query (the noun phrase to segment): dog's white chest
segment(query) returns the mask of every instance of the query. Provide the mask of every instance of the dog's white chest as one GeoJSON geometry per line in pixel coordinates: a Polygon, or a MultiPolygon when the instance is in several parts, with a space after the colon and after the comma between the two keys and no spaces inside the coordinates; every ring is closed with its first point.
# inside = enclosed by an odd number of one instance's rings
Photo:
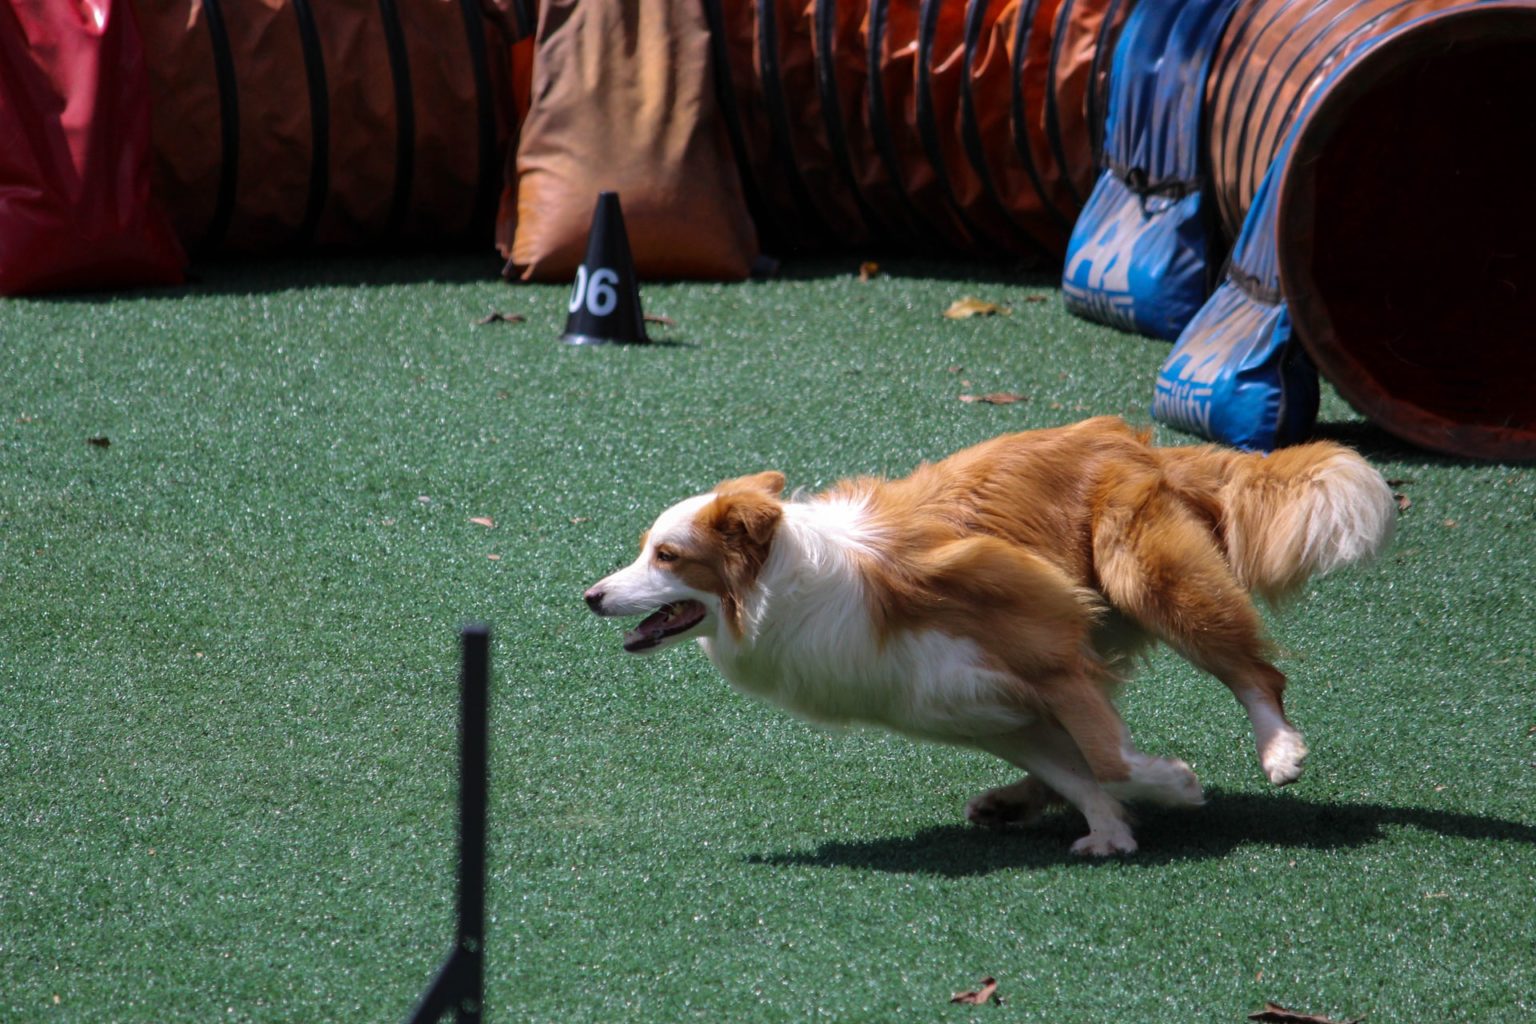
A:
{"type": "Polygon", "coordinates": [[[1032,717],[1011,700],[1012,678],[991,666],[985,653],[973,641],[934,631],[906,632],[881,643],[850,630],[837,637],[798,636],[758,642],[750,648],[702,639],[700,643],[725,678],[741,690],[773,702],[808,720],[831,725],[873,724],[929,739],[958,742],[1009,731],[1028,723],[1032,717]]]}

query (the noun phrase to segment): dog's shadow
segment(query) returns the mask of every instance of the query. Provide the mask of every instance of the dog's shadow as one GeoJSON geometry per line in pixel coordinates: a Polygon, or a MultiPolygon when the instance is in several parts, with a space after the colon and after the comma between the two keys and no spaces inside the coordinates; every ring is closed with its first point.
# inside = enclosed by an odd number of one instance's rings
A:
{"type": "MultiPolygon", "coordinates": [[[[1205,806],[1197,811],[1142,810],[1135,826],[1140,852],[1117,861],[1138,867],[1225,856],[1242,846],[1331,850],[1359,848],[1384,839],[1387,826],[1406,826],[1458,838],[1514,841],[1536,846],[1536,826],[1504,819],[1421,808],[1383,805],[1315,802],[1288,794],[1223,793],[1211,788],[1205,806]]],[[[840,867],[893,873],[961,877],[980,876],[1003,870],[1031,869],[1071,863],[1089,866],[1100,862],[1071,855],[1067,846],[1084,831],[1081,818],[1072,812],[1055,811],[1033,825],[992,831],[960,823],[931,827],[903,837],[825,843],[811,850],[751,856],[748,862],[780,866],[840,867]]]]}

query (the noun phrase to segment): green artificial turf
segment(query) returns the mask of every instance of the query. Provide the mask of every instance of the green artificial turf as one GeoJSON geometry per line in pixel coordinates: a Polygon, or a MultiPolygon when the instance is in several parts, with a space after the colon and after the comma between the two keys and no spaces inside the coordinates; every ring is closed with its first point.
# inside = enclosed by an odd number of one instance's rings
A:
{"type": "Polygon", "coordinates": [[[646,310],[672,318],[653,347],[564,347],[565,288],[503,285],[487,260],[442,256],[215,266],[182,290],[0,302],[0,1021],[403,1021],[448,947],[452,926],[458,624],[483,619],[495,629],[487,1021],[838,1021],[1239,1022],[1265,1002],[1372,1023],[1518,1020],[1536,1010],[1536,576],[1536,471],[1437,458],[1394,443],[1325,390],[1321,431],[1363,447],[1409,500],[1394,550],[1377,565],[1323,579],[1275,624],[1294,715],[1314,750],[1303,781],[1276,793],[1259,776],[1244,716],[1222,687],[1164,653],[1153,657],[1123,704],[1143,748],[1189,759],[1211,791],[1200,812],[1142,812],[1135,858],[1091,864],[1065,853],[1081,824],[1064,812],[1035,828],[989,834],[963,825],[964,801],[1012,776],[985,756],[869,732],[822,732],[730,691],[691,647],[640,660],[620,653],[620,626],[588,615],[581,589],[632,556],[637,536],[661,507],[727,476],[772,467],[808,489],[856,472],[894,473],[997,433],[1115,412],[1143,423],[1164,345],[1069,318],[1050,280],[983,266],[888,262],[883,277],[860,283],[853,262],[794,265],[771,283],[645,286],[646,310]],[[1008,304],[1012,315],[953,321],[940,313],[963,294],[1008,304]],[[985,976],[996,977],[1002,1006],[950,1005],[985,976]],[[1026,396],[1007,406],[958,401],[992,391],[1026,396]],[[499,309],[526,322],[474,322],[499,309]]]}

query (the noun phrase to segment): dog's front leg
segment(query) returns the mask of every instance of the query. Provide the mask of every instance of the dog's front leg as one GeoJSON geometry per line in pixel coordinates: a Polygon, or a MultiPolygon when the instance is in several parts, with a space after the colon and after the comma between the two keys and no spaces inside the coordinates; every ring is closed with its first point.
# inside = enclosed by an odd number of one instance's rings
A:
{"type": "MultiPolygon", "coordinates": [[[[1136,852],[1137,846],[1122,806],[1095,777],[1087,762],[1070,735],[1052,719],[1042,719],[1012,733],[980,740],[978,746],[1027,771],[1042,786],[1058,794],[1083,814],[1089,827],[1089,833],[1072,844],[1071,851],[1079,855],[1098,856],[1136,852]]],[[[1017,787],[1027,785],[1027,781],[1004,789],[1009,797],[1028,794],[1017,787]]],[[[977,799],[985,801],[989,793],[977,799]]]]}
{"type": "Polygon", "coordinates": [[[969,801],[965,809],[966,819],[977,826],[995,828],[1010,825],[1031,823],[1053,805],[1065,804],[1065,800],[1032,774],[1015,783],[986,791],[969,801]]]}

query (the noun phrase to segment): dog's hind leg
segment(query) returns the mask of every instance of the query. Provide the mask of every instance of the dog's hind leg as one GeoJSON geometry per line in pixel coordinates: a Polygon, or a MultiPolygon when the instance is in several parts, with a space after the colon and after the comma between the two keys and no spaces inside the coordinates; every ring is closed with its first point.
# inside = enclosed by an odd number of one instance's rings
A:
{"type": "Polygon", "coordinates": [[[1267,661],[1257,659],[1235,665],[1219,665],[1209,669],[1228,686],[1245,709],[1252,725],[1259,759],[1269,781],[1276,786],[1284,786],[1300,778],[1308,749],[1300,732],[1289,722],[1284,713],[1282,697],[1286,682],[1285,675],[1267,661]]]}
{"type": "Polygon", "coordinates": [[[1252,724],[1258,757],[1268,779],[1278,786],[1298,779],[1308,750],[1301,735],[1287,719],[1283,709],[1284,675],[1270,663],[1262,622],[1248,594],[1237,581],[1219,550],[1210,528],[1169,492],[1155,488],[1136,496],[1119,495],[1114,511],[1102,517],[1094,533],[1094,558],[1102,591],[1114,607],[1190,661],[1224,683],[1243,706],[1252,724]]]}

